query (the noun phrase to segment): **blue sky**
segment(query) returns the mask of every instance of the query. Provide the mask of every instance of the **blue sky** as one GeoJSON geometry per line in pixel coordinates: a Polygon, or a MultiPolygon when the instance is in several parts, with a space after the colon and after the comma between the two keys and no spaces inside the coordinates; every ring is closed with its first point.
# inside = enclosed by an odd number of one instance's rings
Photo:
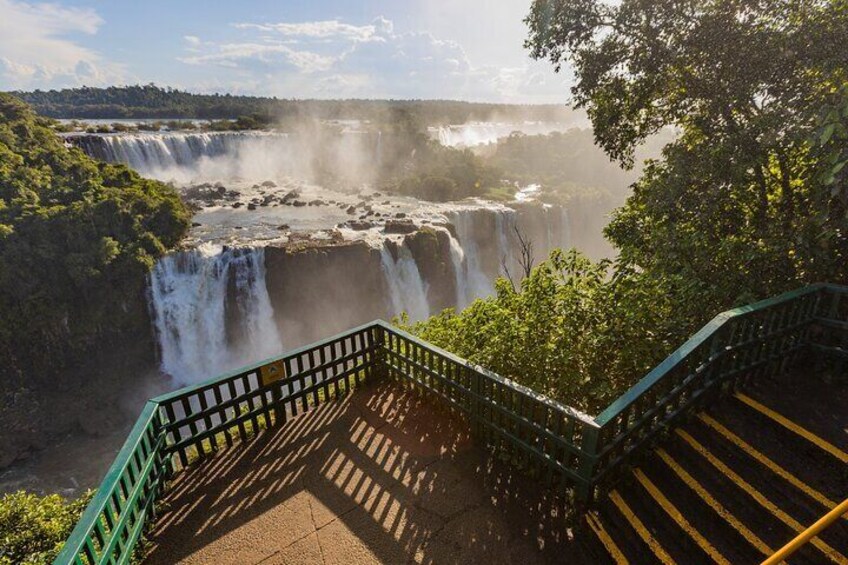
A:
{"type": "Polygon", "coordinates": [[[568,100],[569,73],[555,74],[547,63],[531,61],[522,45],[527,30],[522,20],[529,9],[530,0],[368,0],[355,2],[336,0],[284,1],[256,0],[230,1],[163,0],[131,1],[56,0],[49,2],[0,0],[0,90],[145,83],[153,82],[198,92],[227,92],[297,98],[440,98],[523,103],[562,103],[568,100]]]}

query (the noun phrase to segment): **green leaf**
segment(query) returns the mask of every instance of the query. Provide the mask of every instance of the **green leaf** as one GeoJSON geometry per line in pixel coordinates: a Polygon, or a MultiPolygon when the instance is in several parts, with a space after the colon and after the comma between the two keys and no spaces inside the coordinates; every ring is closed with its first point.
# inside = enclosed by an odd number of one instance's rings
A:
{"type": "Polygon", "coordinates": [[[836,123],[832,122],[827,125],[823,130],[820,136],[820,143],[823,145],[827,143],[831,138],[834,132],[836,127],[836,123]]]}

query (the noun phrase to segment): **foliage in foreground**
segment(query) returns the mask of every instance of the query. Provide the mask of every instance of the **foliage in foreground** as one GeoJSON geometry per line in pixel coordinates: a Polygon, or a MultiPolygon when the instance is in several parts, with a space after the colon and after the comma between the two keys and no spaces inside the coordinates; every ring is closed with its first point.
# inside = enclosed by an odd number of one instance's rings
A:
{"type": "Polygon", "coordinates": [[[498,279],[495,296],[478,300],[460,313],[450,309],[425,321],[413,324],[406,329],[445,349],[565,403],[589,412],[597,412],[630,386],[634,375],[641,375],[656,363],[686,330],[674,326],[673,303],[658,281],[640,273],[620,268],[610,277],[614,265],[607,261],[594,263],[574,250],[566,252],[556,250],[524,279],[516,290],[506,279],[498,279]]]}
{"type": "Polygon", "coordinates": [[[40,497],[34,494],[19,491],[15,493],[4,495],[0,501],[0,565],[38,565],[51,563],[70,534],[92,496],[94,491],[88,491],[75,500],[67,501],[57,494],[40,497]]]}

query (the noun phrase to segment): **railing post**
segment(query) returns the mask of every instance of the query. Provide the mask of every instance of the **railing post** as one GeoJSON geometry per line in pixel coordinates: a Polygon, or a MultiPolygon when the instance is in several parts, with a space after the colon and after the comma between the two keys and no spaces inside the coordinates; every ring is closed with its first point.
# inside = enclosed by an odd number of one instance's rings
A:
{"type": "Polygon", "coordinates": [[[373,336],[375,349],[374,354],[374,365],[371,370],[375,381],[384,380],[388,375],[387,358],[386,354],[387,340],[386,331],[382,324],[375,324],[373,328],[373,336]]]}
{"type": "Polygon", "coordinates": [[[578,470],[580,481],[576,486],[575,493],[575,498],[579,505],[585,506],[591,503],[594,497],[594,479],[600,448],[601,432],[602,428],[595,424],[589,424],[587,423],[583,425],[582,432],[580,462],[578,470]]]}

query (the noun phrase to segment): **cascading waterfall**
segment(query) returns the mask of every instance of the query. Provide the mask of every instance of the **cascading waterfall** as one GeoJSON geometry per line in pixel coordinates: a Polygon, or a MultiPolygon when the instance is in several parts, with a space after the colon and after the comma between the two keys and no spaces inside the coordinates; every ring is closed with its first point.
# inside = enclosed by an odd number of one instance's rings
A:
{"type": "Polygon", "coordinates": [[[457,243],[463,253],[462,272],[463,284],[458,286],[464,289],[464,300],[461,304],[466,305],[477,298],[490,295],[494,292],[493,280],[484,272],[475,233],[474,224],[475,215],[479,211],[469,210],[460,210],[450,215],[451,220],[455,227],[457,236],[457,243]]]}
{"type": "Polygon", "coordinates": [[[456,297],[456,302],[455,307],[457,311],[462,310],[469,302],[469,295],[467,269],[467,262],[465,257],[465,253],[457,238],[454,237],[450,230],[445,229],[449,237],[451,261],[455,277],[456,297]]]}
{"type": "Polygon", "coordinates": [[[422,279],[415,260],[410,251],[405,245],[398,245],[397,252],[398,256],[396,261],[388,247],[388,242],[384,242],[381,251],[381,263],[389,290],[392,307],[394,315],[406,312],[412,321],[417,321],[425,319],[430,315],[426,286],[422,279]]]}
{"type": "Polygon", "coordinates": [[[72,134],[66,138],[92,157],[105,161],[127,164],[144,176],[180,183],[244,180],[256,182],[289,177],[311,179],[318,173],[313,164],[320,162],[318,169],[330,164],[335,174],[356,182],[368,182],[372,181],[374,162],[380,163],[382,148],[382,134],[377,132],[347,130],[342,132],[314,134],[261,131],[223,132],[157,132],[114,134],[72,134]]]}
{"type": "Polygon", "coordinates": [[[174,180],[182,182],[239,178],[266,179],[290,172],[291,164],[297,162],[299,154],[297,144],[290,142],[288,135],[284,133],[250,131],[246,132],[227,132],[187,133],[183,132],[120,134],[85,136],[77,138],[77,142],[86,153],[101,160],[126,164],[143,175],[164,180],[174,180]]]}
{"type": "MultiPolygon", "coordinates": [[[[515,224],[515,210],[505,209],[495,211],[495,219],[498,242],[499,264],[502,264],[501,269],[503,269],[503,263],[507,268],[512,269],[518,263],[515,259],[513,246],[509,244],[515,224]]],[[[502,272],[503,275],[507,274],[502,272]]]]}
{"type": "Polygon", "coordinates": [[[444,146],[455,147],[471,147],[495,143],[500,139],[507,137],[515,132],[520,132],[526,135],[545,135],[558,131],[565,131],[574,125],[563,122],[526,122],[470,122],[458,125],[436,126],[428,128],[430,136],[444,146]]]}
{"type": "Polygon", "coordinates": [[[150,277],[150,304],[160,349],[162,371],[183,385],[198,382],[234,368],[281,353],[282,346],[265,282],[264,248],[229,248],[205,244],[194,250],[166,256],[157,263],[150,277]]]}
{"type": "Polygon", "coordinates": [[[568,249],[572,247],[572,239],[570,219],[567,207],[563,206],[560,208],[561,218],[561,234],[562,239],[561,246],[564,249],[568,249]]]}

